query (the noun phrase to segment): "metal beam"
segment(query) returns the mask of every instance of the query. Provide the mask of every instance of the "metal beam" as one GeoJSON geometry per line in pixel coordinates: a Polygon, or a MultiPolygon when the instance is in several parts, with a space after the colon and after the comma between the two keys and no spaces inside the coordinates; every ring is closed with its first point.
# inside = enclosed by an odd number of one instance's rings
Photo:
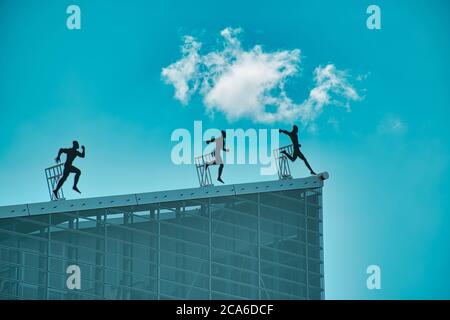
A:
{"type": "Polygon", "coordinates": [[[145,211],[147,206],[154,204],[176,201],[218,197],[280,191],[287,190],[305,189],[322,187],[324,179],[328,177],[328,173],[323,173],[316,176],[296,179],[268,181],[251,183],[236,184],[220,186],[213,186],[165,191],[100,197],[71,200],[52,201],[46,202],[5,206],[0,207],[0,219],[5,218],[46,214],[53,214],[77,211],[79,212],[101,210],[109,208],[116,208],[125,209],[130,212],[145,211]]]}

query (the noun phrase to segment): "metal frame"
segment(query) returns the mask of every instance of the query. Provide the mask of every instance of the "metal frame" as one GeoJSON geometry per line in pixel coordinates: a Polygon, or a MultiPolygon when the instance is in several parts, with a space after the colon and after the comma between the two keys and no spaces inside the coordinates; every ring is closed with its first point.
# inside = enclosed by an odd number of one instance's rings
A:
{"type": "Polygon", "coordinates": [[[194,162],[195,162],[196,170],[200,186],[200,187],[211,186],[213,185],[211,176],[209,168],[210,167],[206,168],[206,164],[214,161],[215,157],[215,153],[211,151],[211,153],[197,157],[195,157],[194,162]]]}
{"type": "MultiPolygon", "coordinates": [[[[49,214],[47,219],[31,219],[36,226],[36,230],[50,229],[54,225],[56,229],[71,233],[65,240],[54,238],[47,235],[47,246],[51,241],[64,246],[68,250],[61,255],[56,254],[51,258],[69,264],[79,262],[93,270],[94,275],[89,272],[87,282],[102,285],[103,289],[95,292],[79,291],[61,293],[65,298],[80,299],[87,297],[99,299],[130,299],[130,290],[154,296],[155,290],[152,280],[156,280],[156,297],[161,300],[172,296],[170,291],[161,291],[161,281],[184,287],[179,293],[173,292],[173,299],[191,299],[190,290],[201,290],[200,294],[212,299],[216,293],[243,299],[250,297],[243,291],[230,293],[215,286],[213,281],[226,282],[243,286],[243,290],[250,290],[260,299],[271,299],[273,294],[280,294],[286,298],[300,299],[303,293],[290,293],[285,290],[279,292],[269,282],[278,281],[291,285],[306,285],[299,280],[293,280],[266,270],[261,263],[269,263],[274,269],[278,266],[288,268],[294,272],[297,268],[267,257],[263,259],[261,253],[263,248],[274,252],[287,253],[277,245],[281,241],[289,240],[299,246],[306,246],[305,254],[294,250],[287,250],[292,259],[306,259],[306,265],[297,269],[306,272],[307,278],[305,298],[318,298],[317,289],[321,290],[320,298],[323,298],[323,281],[318,285],[309,281],[310,275],[316,277],[319,273],[318,266],[308,264],[308,261],[319,262],[318,258],[311,256],[307,246],[310,240],[322,236],[322,227],[310,231],[309,218],[315,220],[322,217],[321,206],[322,201],[320,177],[235,185],[236,193],[226,195],[232,198],[232,207],[227,206],[228,200],[215,203],[213,197],[204,197],[191,203],[185,199],[177,203],[166,203],[156,202],[150,207],[144,204],[118,208],[112,207],[98,211],[87,209],[71,212],[63,212],[65,219],[58,219],[59,215],[49,214]],[[157,249],[156,265],[152,260],[151,270],[156,267],[157,277],[138,272],[139,277],[144,277],[153,284],[147,288],[134,288],[132,263],[139,263],[127,259],[135,258],[139,260],[139,252],[147,249],[155,253],[155,245],[157,249]],[[210,251],[208,255],[199,255],[197,249],[191,258],[208,265],[209,272],[197,270],[168,262],[162,263],[160,255],[179,258],[188,256],[189,252],[177,252],[178,245],[189,244],[197,248],[210,251]],[[277,222],[277,210],[282,214],[294,215],[306,220],[303,228],[300,222],[293,224],[297,228],[285,235],[277,235],[278,228],[272,230],[274,237],[264,241],[262,235],[266,231],[264,225],[271,221],[279,225],[291,226],[291,219],[286,220],[282,218],[277,222]],[[190,242],[189,238],[164,232],[160,227],[160,212],[163,209],[171,210],[170,219],[171,230],[201,233],[203,240],[190,242]],[[219,265],[229,270],[247,271],[259,278],[257,282],[241,283],[237,279],[212,273],[212,264],[219,265]],[[266,217],[261,210],[271,205],[264,201],[266,194],[275,190],[282,192],[270,195],[280,200],[289,199],[293,204],[285,208],[272,207],[271,217],[266,217]],[[251,245],[257,245],[257,254],[248,252],[245,245],[226,249],[213,241],[214,234],[224,241],[244,242],[251,245]],[[246,257],[257,263],[257,267],[231,261],[221,261],[213,257],[212,250],[219,254],[246,257]],[[180,277],[195,276],[194,281],[177,281],[173,279],[161,278],[161,269],[163,265],[180,273],[180,277]],[[122,275],[123,283],[106,280],[104,270],[102,275],[96,273],[96,268],[106,268],[122,275]],[[134,223],[146,222],[142,220],[151,221],[157,224],[157,230],[135,227],[134,223]],[[160,242],[172,237],[178,243],[177,247],[169,247],[161,250],[160,242]],[[195,216],[202,220],[198,226],[188,224],[177,225],[185,218],[189,219],[195,216]],[[241,202],[257,206],[257,211],[249,212],[238,210],[241,202]],[[105,256],[107,252],[117,257],[117,265],[107,267],[105,256]],[[105,295],[104,286],[114,286],[121,295],[105,295]],[[135,233],[148,236],[151,242],[132,241],[135,233]],[[241,226],[239,220],[241,216],[252,217],[253,222],[245,227],[241,226]],[[234,226],[236,233],[226,235],[219,231],[224,226],[234,226]],[[117,245],[116,249],[109,251],[106,247],[109,240],[113,240],[117,245]],[[246,233],[244,229],[251,231],[253,236],[245,239],[235,235],[246,233]],[[195,286],[197,277],[210,282],[199,287],[195,286]],[[127,235],[119,235],[107,232],[111,227],[120,229],[118,234],[131,233],[127,235]],[[78,240],[78,235],[84,235],[92,240],[86,243],[78,240]],[[196,207],[201,204],[207,205],[207,214],[203,215],[201,209],[196,207]],[[222,219],[232,212],[238,213],[232,220],[222,219]],[[82,255],[87,249],[90,258],[84,261],[82,255]],[[253,197],[241,197],[250,191],[257,196],[253,197]],[[299,191],[294,195],[283,194],[289,190],[299,191]],[[56,225],[67,221],[68,225],[60,228],[56,225]],[[306,233],[303,241],[296,233],[301,234],[306,233]],[[312,205],[314,216],[309,215],[312,205]],[[98,246],[104,240],[105,247],[98,246]],[[96,233],[91,232],[93,228],[97,229],[96,233]],[[153,236],[157,236],[156,244],[153,236]],[[207,289],[209,295],[204,295],[207,289]],[[134,243],[138,249],[134,250],[134,243]]],[[[49,246],[39,254],[46,258],[50,257],[49,246]]],[[[31,235],[28,230],[29,238],[39,239],[39,243],[44,240],[42,235],[31,235]]],[[[211,194],[221,190],[224,186],[204,190],[211,194]]],[[[320,275],[323,278],[323,253],[320,257],[320,275]]],[[[16,223],[27,222],[26,218],[18,218],[16,223]]],[[[75,199],[63,203],[75,203],[75,199]]],[[[24,298],[23,294],[18,294],[17,298],[24,298]]],[[[48,264],[41,267],[48,270],[48,264]]],[[[39,295],[42,299],[49,296],[39,295]]],[[[51,203],[54,207],[60,204],[51,203]]]]}
{"type": "MultiPolygon", "coordinates": [[[[322,291],[321,295],[321,299],[325,301],[325,285],[324,264],[324,248],[323,221],[323,197],[321,192],[318,196],[319,198],[319,224],[320,246],[320,262],[321,260],[320,267],[320,278],[322,291]]],[[[325,176],[328,177],[328,174],[325,176]]]]}
{"type": "Polygon", "coordinates": [[[289,165],[289,160],[286,156],[281,154],[282,151],[285,151],[290,154],[293,154],[293,145],[287,145],[274,150],[273,152],[277,168],[278,176],[280,180],[292,179],[292,177],[289,165]]]}
{"type": "Polygon", "coordinates": [[[62,177],[64,168],[64,164],[61,163],[47,168],[45,169],[45,173],[50,199],[50,201],[62,200],[66,199],[64,197],[64,195],[62,187],[58,192],[58,198],[60,199],[56,199],[53,193],[53,191],[56,187],[59,180],[62,177]]]}
{"type": "Polygon", "coordinates": [[[0,206],[0,218],[30,216],[44,214],[54,214],[68,212],[91,210],[99,210],[119,208],[129,208],[129,210],[145,210],[153,204],[164,203],[181,200],[192,200],[206,198],[212,198],[233,195],[241,195],[248,194],[300,189],[306,189],[322,187],[328,174],[325,172],[317,175],[303,178],[295,178],[288,180],[278,180],[248,183],[214,186],[203,188],[193,188],[163,191],[132,194],[111,196],[77,199],[61,201],[50,201],[37,203],[21,204],[6,206],[0,206]]]}

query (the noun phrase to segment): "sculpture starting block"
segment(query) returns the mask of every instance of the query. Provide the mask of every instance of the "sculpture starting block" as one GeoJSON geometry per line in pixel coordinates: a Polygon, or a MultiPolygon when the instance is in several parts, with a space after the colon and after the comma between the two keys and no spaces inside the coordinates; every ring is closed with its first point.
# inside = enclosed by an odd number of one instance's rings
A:
{"type": "Polygon", "coordinates": [[[194,160],[195,164],[200,187],[208,186],[212,186],[213,185],[209,168],[206,167],[206,164],[209,163],[213,162],[215,160],[215,156],[214,152],[208,154],[197,157],[196,156],[194,160]]]}
{"type": "Polygon", "coordinates": [[[65,200],[64,195],[62,188],[58,191],[58,198],[60,199],[56,199],[55,195],[53,194],[53,190],[55,189],[60,178],[62,177],[64,168],[64,164],[61,163],[47,168],[45,170],[45,174],[47,182],[48,189],[51,201],[61,200],[65,200]]]}

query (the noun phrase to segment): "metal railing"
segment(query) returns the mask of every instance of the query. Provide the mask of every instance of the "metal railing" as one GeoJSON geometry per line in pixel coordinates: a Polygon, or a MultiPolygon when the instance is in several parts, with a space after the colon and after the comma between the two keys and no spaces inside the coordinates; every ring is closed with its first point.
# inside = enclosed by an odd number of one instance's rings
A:
{"type": "Polygon", "coordinates": [[[215,152],[211,152],[211,153],[200,156],[194,158],[194,162],[196,167],[196,170],[200,186],[200,187],[209,186],[213,185],[209,167],[206,167],[206,164],[209,163],[213,162],[215,159],[215,152]]]}
{"type": "Polygon", "coordinates": [[[293,145],[287,145],[274,150],[273,152],[277,168],[278,176],[280,180],[291,179],[292,177],[289,165],[289,159],[282,152],[284,151],[292,156],[293,152],[293,145]]]}
{"type": "MultiPolygon", "coordinates": [[[[45,173],[50,199],[52,201],[58,200],[53,193],[53,191],[56,187],[59,180],[62,177],[64,168],[64,164],[61,163],[47,168],[45,169],[45,173]]],[[[58,196],[59,200],[64,200],[64,194],[62,188],[58,191],[58,196]]]]}

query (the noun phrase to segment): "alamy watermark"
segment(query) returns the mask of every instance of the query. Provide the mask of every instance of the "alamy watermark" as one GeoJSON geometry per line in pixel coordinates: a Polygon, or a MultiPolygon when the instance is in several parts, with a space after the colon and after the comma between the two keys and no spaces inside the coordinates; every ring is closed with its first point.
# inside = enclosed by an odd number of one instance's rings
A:
{"type": "Polygon", "coordinates": [[[81,288],[81,270],[79,266],[77,265],[69,265],[66,270],[66,273],[69,274],[69,275],[66,281],[66,285],[69,290],[73,290],[75,289],[80,290],[81,288]]]}
{"type": "Polygon", "coordinates": [[[369,290],[377,289],[381,289],[381,268],[377,265],[369,265],[366,270],[366,272],[369,276],[366,281],[366,285],[369,290]]]}
{"type": "MultiPolygon", "coordinates": [[[[278,129],[256,129],[252,128],[246,129],[236,128],[238,129],[223,129],[226,133],[226,147],[230,150],[223,155],[224,164],[260,164],[260,175],[273,175],[277,173],[276,163],[272,154],[273,150],[279,148],[279,133],[278,129]]],[[[213,152],[214,148],[213,144],[206,145],[205,142],[210,139],[221,135],[221,130],[216,128],[210,128],[204,131],[202,121],[194,121],[193,130],[182,128],[175,129],[171,135],[171,141],[177,143],[172,147],[171,154],[171,160],[175,165],[192,164],[194,157],[201,156],[213,152]]]]}
{"type": "Polygon", "coordinates": [[[377,5],[369,5],[367,8],[366,13],[370,15],[369,16],[366,21],[366,25],[369,30],[380,30],[381,28],[381,10],[379,6],[377,5]]]}
{"type": "Polygon", "coordinates": [[[66,13],[69,15],[66,20],[66,27],[70,30],[80,30],[81,28],[81,10],[79,6],[77,5],[69,5],[66,10],[66,13]]]}

